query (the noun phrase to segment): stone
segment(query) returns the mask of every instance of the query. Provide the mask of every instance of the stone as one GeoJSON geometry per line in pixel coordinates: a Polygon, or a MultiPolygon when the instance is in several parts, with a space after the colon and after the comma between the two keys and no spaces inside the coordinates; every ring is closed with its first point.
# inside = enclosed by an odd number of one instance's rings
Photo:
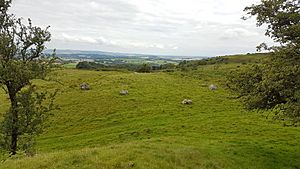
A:
{"type": "Polygon", "coordinates": [[[81,83],[83,84],[80,84],[80,89],[83,90],[90,90],[90,88],[89,84],[85,83],[81,83]]]}
{"type": "Polygon", "coordinates": [[[131,168],[135,166],[135,163],[133,162],[129,162],[128,164],[128,168],[129,167],[131,168]]]}
{"type": "Polygon", "coordinates": [[[193,103],[192,100],[186,99],[185,98],[182,102],[182,104],[187,105],[189,105],[193,103]]]}
{"type": "Polygon", "coordinates": [[[213,84],[212,83],[209,87],[209,89],[213,91],[216,90],[217,90],[217,86],[213,84]]]}
{"type": "Polygon", "coordinates": [[[128,90],[121,90],[120,93],[120,95],[128,95],[129,91],[128,93],[128,90]]]}

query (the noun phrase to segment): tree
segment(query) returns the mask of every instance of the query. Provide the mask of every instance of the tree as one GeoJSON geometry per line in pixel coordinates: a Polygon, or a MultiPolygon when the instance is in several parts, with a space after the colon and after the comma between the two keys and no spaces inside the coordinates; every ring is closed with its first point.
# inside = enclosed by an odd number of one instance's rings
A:
{"type": "MultiPolygon", "coordinates": [[[[257,26],[262,26],[263,24],[267,24],[267,29],[264,35],[271,37],[274,41],[279,43],[282,45],[288,45],[286,46],[294,45],[298,46],[299,50],[300,39],[299,35],[300,29],[300,0],[262,0],[261,3],[262,4],[254,5],[245,8],[244,11],[247,12],[248,16],[257,16],[256,18],[257,22],[257,26]]],[[[247,16],[242,18],[247,19],[247,16]]]]}
{"type": "Polygon", "coordinates": [[[41,93],[37,92],[36,88],[32,83],[32,79],[43,79],[50,70],[53,59],[49,59],[43,52],[45,48],[45,43],[50,41],[51,34],[48,30],[49,26],[45,29],[34,26],[29,18],[27,25],[23,24],[23,20],[12,14],[7,13],[13,0],[0,0],[0,85],[5,90],[9,97],[10,103],[10,109],[6,112],[2,126],[1,134],[4,140],[2,146],[9,149],[11,155],[15,155],[18,149],[19,148],[26,149],[32,140],[33,136],[41,132],[42,127],[42,123],[46,117],[44,113],[50,111],[53,107],[53,99],[54,95],[48,96],[45,92],[41,93]],[[50,99],[47,104],[43,101],[50,97],[50,99]],[[21,145],[22,140],[24,144],[21,145]]]}
{"type": "Polygon", "coordinates": [[[300,123],[300,0],[262,0],[260,4],[244,8],[249,16],[256,16],[257,26],[267,25],[267,27],[265,35],[270,37],[280,45],[269,47],[265,44],[261,44],[258,48],[263,48],[270,51],[270,57],[259,65],[252,65],[242,68],[237,71],[231,73],[228,77],[228,86],[239,95],[248,109],[272,110],[275,114],[275,118],[292,122],[292,124],[296,125],[300,123]]]}
{"type": "Polygon", "coordinates": [[[148,64],[145,63],[143,64],[138,68],[137,72],[144,73],[150,73],[151,71],[151,66],[148,64]]]}

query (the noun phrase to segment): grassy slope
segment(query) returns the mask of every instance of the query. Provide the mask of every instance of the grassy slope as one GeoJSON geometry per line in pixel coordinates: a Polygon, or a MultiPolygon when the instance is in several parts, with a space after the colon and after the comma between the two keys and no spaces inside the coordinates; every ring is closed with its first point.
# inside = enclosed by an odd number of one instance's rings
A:
{"type": "Polygon", "coordinates": [[[261,60],[265,59],[271,54],[265,53],[256,53],[252,54],[248,54],[244,55],[240,54],[241,55],[235,55],[221,56],[222,58],[226,58],[231,63],[253,63],[263,61],[261,60]]]}
{"type": "MultiPolygon", "coordinates": [[[[49,89],[60,88],[61,92],[57,98],[57,104],[61,106],[61,111],[56,111],[50,120],[51,122],[45,133],[38,138],[38,155],[31,157],[22,157],[18,159],[11,159],[0,164],[0,168],[130,168],[132,163],[134,168],[265,168],[296,168],[300,166],[300,128],[291,128],[285,127],[273,121],[264,119],[260,114],[244,111],[236,100],[231,99],[230,94],[222,88],[214,92],[208,90],[207,85],[213,83],[220,84],[224,70],[233,65],[223,65],[219,67],[207,66],[193,72],[168,74],[164,73],[142,74],[115,72],[80,71],[68,69],[56,72],[54,76],[63,84],[39,82],[42,87],[49,89]],[[77,86],[82,82],[88,82],[93,88],[89,91],[80,91],[77,86]],[[189,107],[179,104],[183,98],[191,98],[195,103],[189,107]],[[129,96],[121,96],[117,93],[122,89],[129,90],[129,96]]],[[[0,104],[1,110],[5,109],[5,104],[0,104]]]]}

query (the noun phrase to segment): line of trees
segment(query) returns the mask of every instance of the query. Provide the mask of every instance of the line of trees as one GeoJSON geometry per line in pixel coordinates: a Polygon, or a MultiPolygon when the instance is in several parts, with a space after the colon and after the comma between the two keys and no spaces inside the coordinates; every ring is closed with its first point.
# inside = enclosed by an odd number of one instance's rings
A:
{"type": "Polygon", "coordinates": [[[116,64],[104,64],[100,63],[83,61],[84,62],[79,62],[76,66],[77,69],[96,70],[116,70],[123,69],[131,71],[139,72],[144,73],[148,73],[152,71],[159,70],[175,69],[177,65],[170,63],[159,65],[155,65],[146,63],[142,64],[132,64],[128,63],[116,64]]]}

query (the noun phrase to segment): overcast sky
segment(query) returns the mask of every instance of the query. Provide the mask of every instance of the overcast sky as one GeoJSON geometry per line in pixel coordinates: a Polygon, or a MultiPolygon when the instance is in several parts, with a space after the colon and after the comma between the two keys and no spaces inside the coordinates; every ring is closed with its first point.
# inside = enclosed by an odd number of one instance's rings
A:
{"type": "Polygon", "coordinates": [[[244,7],[260,1],[258,0],[13,0],[13,6],[11,12],[15,13],[18,17],[31,18],[34,24],[42,27],[51,26],[52,40],[47,48],[89,50],[96,50],[122,52],[156,54],[177,55],[213,56],[218,55],[255,52],[255,47],[260,43],[268,41],[268,38],[264,37],[264,29],[256,27],[254,18],[250,20],[244,21],[240,19],[243,15],[243,11],[244,7]]]}

